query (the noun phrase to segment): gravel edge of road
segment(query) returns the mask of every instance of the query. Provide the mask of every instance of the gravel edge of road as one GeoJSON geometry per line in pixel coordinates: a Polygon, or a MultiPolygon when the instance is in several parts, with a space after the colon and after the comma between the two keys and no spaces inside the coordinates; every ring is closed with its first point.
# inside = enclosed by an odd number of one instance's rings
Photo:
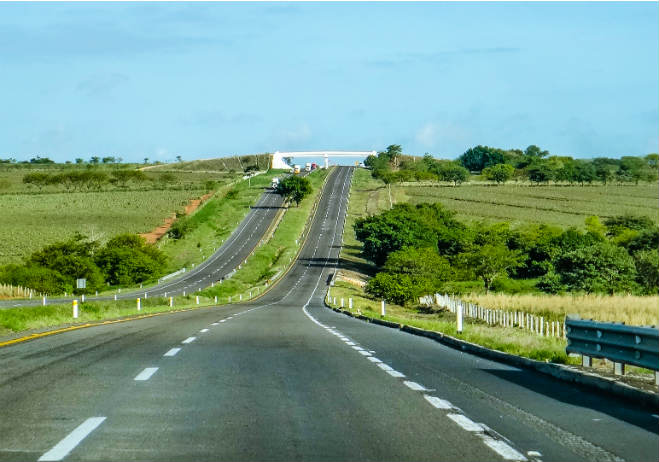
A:
{"type": "Polygon", "coordinates": [[[539,361],[491,349],[444,334],[440,332],[430,331],[410,326],[360,315],[356,315],[346,310],[330,307],[324,299],[325,307],[338,313],[364,321],[383,326],[398,329],[413,335],[425,337],[459,350],[518,367],[531,369],[569,383],[574,383],[611,394],[636,403],[659,408],[659,394],[643,390],[594,373],[584,372],[570,366],[539,361]]]}

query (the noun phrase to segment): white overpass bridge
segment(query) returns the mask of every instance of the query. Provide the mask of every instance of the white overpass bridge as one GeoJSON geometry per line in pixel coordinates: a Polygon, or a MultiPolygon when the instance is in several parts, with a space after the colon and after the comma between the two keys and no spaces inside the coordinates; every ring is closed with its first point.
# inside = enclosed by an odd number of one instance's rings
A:
{"type": "Polygon", "coordinates": [[[325,168],[328,168],[329,162],[329,157],[361,157],[365,158],[371,155],[376,155],[376,151],[309,151],[287,152],[281,152],[277,151],[272,155],[271,168],[278,169],[292,169],[284,160],[284,158],[293,157],[293,158],[302,157],[308,157],[315,158],[322,157],[324,158],[325,168]]]}

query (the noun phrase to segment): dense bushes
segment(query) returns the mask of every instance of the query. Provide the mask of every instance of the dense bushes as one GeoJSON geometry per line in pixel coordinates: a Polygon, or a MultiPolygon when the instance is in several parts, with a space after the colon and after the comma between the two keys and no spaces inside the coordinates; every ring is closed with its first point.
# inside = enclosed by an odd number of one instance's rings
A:
{"type": "Polygon", "coordinates": [[[584,232],[574,229],[563,230],[545,225],[528,225],[514,230],[507,223],[466,225],[457,221],[452,213],[438,204],[398,204],[391,209],[378,215],[356,220],[354,227],[357,237],[363,244],[363,255],[381,267],[381,272],[369,281],[366,290],[374,296],[400,303],[413,300],[420,295],[438,291],[459,292],[479,287],[514,292],[537,290],[553,293],[566,292],[611,293],[657,293],[659,289],[659,256],[657,249],[659,230],[648,217],[612,217],[601,224],[597,216],[586,219],[588,231],[584,232]]]}
{"type": "Polygon", "coordinates": [[[145,281],[155,278],[161,274],[166,264],[166,256],[154,247],[146,244],[140,236],[128,234],[119,235],[109,241],[102,247],[96,242],[88,240],[85,236],[78,234],[69,240],[52,244],[32,254],[23,265],[9,265],[0,268],[0,282],[28,287],[39,292],[53,294],[66,292],[73,293],[92,293],[103,288],[108,283],[114,285],[128,285],[145,281]],[[75,280],[81,278],[86,279],[86,289],[75,289],[75,280]]]}

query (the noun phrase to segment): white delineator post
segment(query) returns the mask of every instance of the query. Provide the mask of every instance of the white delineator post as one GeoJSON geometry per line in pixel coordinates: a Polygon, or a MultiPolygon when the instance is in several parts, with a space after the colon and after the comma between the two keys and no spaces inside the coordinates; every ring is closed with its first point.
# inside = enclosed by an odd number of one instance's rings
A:
{"type": "Polygon", "coordinates": [[[353,299],[351,298],[349,298],[349,308],[352,309],[353,307],[353,299]]]}
{"type": "Polygon", "coordinates": [[[461,303],[459,303],[456,311],[457,321],[457,331],[458,333],[462,333],[463,327],[463,307],[461,303]]]}
{"type": "Polygon", "coordinates": [[[42,299],[42,306],[45,306],[46,304],[46,296],[43,296],[42,299]]]}
{"type": "Polygon", "coordinates": [[[381,303],[381,315],[383,318],[386,314],[386,305],[385,300],[382,300],[381,303]]]}
{"type": "Polygon", "coordinates": [[[74,299],[72,302],[73,316],[73,318],[78,318],[79,314],[78,302],[79,301],[74,299]]]}
{"type": "Polygon", "coordinates": [[[169,297],[169,307],[173,307],[174,305],[173,297],[169,297]]]}
{"type": "Polygon", "coordinates": [[[140,311],[141,309],[141,301],[139,297],[138,299],[137,297],[136,302],[137,311],[140,311]]]}
{"type": "Polygon", "coordinates": [[[199,303],[199,296],[196,296],[195,299],[197,306],[199,303]]]}

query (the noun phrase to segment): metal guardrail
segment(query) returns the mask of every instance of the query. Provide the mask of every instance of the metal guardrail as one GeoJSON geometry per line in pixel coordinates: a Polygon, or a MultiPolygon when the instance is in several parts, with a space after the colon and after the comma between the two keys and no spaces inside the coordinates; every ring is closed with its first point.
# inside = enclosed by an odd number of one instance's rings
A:
{"type": "Polygon", "coordinates": [[[659,381],[659,329],[653,327],[627,326],[621,323],[613,323],[599,322],[572,317],[566,317],[567,342],[566,353],[575,353],[583,355],[582,364],[586,366],[592,366],[592,357],[610,360],[614,362],[614,372],[619,375],[624,375],[624,364],[634,365],[655,371],[656,380],[659,381]]]}

